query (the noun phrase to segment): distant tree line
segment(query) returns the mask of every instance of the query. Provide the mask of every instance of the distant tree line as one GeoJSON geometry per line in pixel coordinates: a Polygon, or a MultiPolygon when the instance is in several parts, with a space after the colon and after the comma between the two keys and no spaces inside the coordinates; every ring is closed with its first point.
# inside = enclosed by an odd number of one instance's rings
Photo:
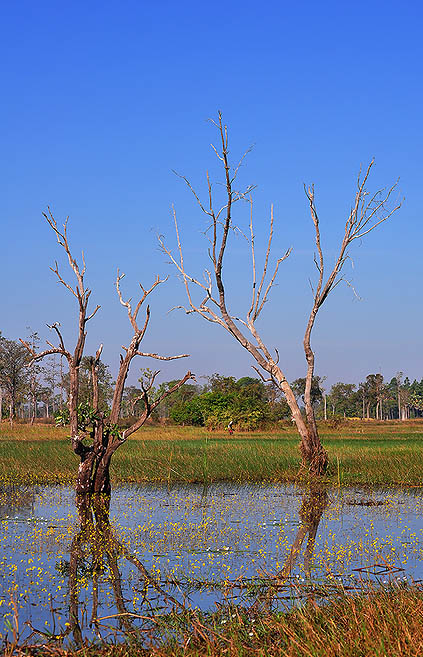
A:
{"type": "MultiPolygon", "coordinates": [[[[291,413],[280,389],[271,383],[264,383],[260,379],[247,376],[237,379],[216,374],[205,378],[205,384],[187,383],[165,400],[153,413],[153,420],[181,425],[205,426],[210,429],[223,429],[232,421],[235,428],[245,430],[275,427],[282,421],[289,420],[291,413]]],[[[66,419],[66,405],[69,388],[69,377],[65,363],[53,355],[43,366],[37,365],[28,368],[28,352],[20,342],[7,339],[0,334],[0,418],[18,418],[32,422],[39,418],[50,419],[57,415],[66,419]]],[[[401,371],[389,381],[385,381],[382,373],[370,374],[360,384],[338,382],[326,391],[324,377],[313,376],[311,399],[318,419],[346,418],[379,419],[409,419],[423,416],[423,380],[411,382],[401,371]]],[[[122,409],[122,419],[137,417],[143,408],[141,384],[146,385],[154,374],[148,368],[140,372],[139,384],[125,387],[122,409]]],[[[100,361],[98,374],[99,382],[99,402],[101,409],[107,412],[112,400],[114,382],[108,365],[100,361]]],[[[80,404],[88,408],[92,401],[90,357],[82,358],[80,370],[80,404]]],[[[299,378],[292,382],[292,389],[302,407],[305,389],[305,378],[299,378]]],[[[174,386],[174,380],[152,387],[152,399],[174,386]]],[[[28,338],[36,347],[40,339],[37,332],[31,332],[28,338]]]]}
{"type": "MultiPolygon", "coordinates": [[[[18,341],[6,339],[0,332],[0,418],[8,417],[12,420],[18,417],[33,422],[36,418],[43,417],[48,419],[65,406],[67,397],[64,381],[64,364],[52,356],[43,366],[35,365],[31,368],[27,367],[29,359],[27,349],[18,341]]],[[[27,339],[36,347],[40,340],[37,333],[32,332],[27,339]]]]}
{"type": "MultiPolygon", "coordinates": [[[[8,340],[0,332],[0,417],[12,420],[16,418],[33,422],[37,419],[41,418],[53,420],[54,416],[65,411],[69,390],[69,376],[66,363],[56,356],[50,356],[43,365],[35,364],[28,368],[29,357],[28,351],[20,341],[8,340]]],[[[111,400],[112,386],[113,379],[106,364],[99,363],[100,379],[99,392],[101,400],[102,408],[107,409],[111,400]]],[[[92,403],[91,372],[90,361],[89,357],[84,357],[81,366],[81,388],[82,392],[81,401],[85,404],[92,403]]],[[[32,332],[27,339],[35,348],[40,341],[37,332],[32,332]]]]}
{"type": "Polygon", "coordinates": [[[407,419],[421,417],[423,413],[423,380],[411,382],[408,377],[404,377],[403,372],[399,372],[389,381],[385,381],[382,374],[369,374],[363,382],[357,385],[339,382],[332,386],[327,397],[327,414],[332,416],[345,417],[359,417],[365,419],[373,418],[378,420],[393,419],[407,419]]]}
{"type": "MultiPolygon", "coordinates": [[[[290,410],[278,387],[255,378],[245,377],[237,380],[215,374],[207,379],[205,386],[193,385],[185,386],[175,395],[161,411],[176,424],[206,426],[211,429],[224,428],[231,420],[238,429],[250,430],[275,426],[282,420],[291,419],[290,410]]],[[[400,372],[388,382],[385,382],[382,374],[370,374],[360,384],[337,382],[326,392],[324,378],[317,376],[313,377],[311,392],[311,399],[317,419],[348,418],[373,419],[379,420],[416,418],[423,416],[423,380],[412,382],[400,372]]],[[[291,386],[301,406],[305,392],[305,377],[292,381],[291,386]]]]}

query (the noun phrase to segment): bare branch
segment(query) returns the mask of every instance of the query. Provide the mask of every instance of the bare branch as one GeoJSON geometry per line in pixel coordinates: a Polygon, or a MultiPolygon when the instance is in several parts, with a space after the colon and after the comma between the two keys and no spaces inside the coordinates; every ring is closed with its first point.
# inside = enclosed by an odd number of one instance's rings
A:
{"type": "Polygon", "coordinates": [[[97,312],[101,307],[100,305],[97,305],[93,312],[89,315],[86,317],[85,321],[87,322],[94,317],[97,312]]]}
{"type": "Polygon", "coordinates": [[[143,293],[143,295],[140,299],[137,305],[133,315],[135,320],[136,320],[140,309],[145,300],[152,292],[157,286],[169,280],[167,275],[164,279],[160,279],[159,275],[157,275],[154,282],[149,289],[145,289],[141,283],[138,283],[143,293]]]}
{"type": "Polygon", "coordinates": [[[85,293],[86,293],[83,280],[85,272],[85,261],[83,261],[83,268],[81,272],[76,260],[72,256],[69,245],[67,235],[67,226],[68,218],[65,220],[63,228],[63,233],[58,229],[56,221],[49,207],[48,208],[48,213],[43,213],[44,216],[56,235],[58,242],[64,249],[67,255],[70,267],[71,267],[77,279],[77,284],[75,292],[64,281],[58,272],[57,262],[56,265],[56,269],[54,270],[61,282],[72,291],[72,293],[80,299],[84,298],[85,293]]]}
{"type": "Polygon", "coordinates": [[[207,215],[212,216],[210,212],[203,205],[198,195],[191,184],[189,180],[184,176],[180,174],[174,170],[172,170],[175,175],[176,175],[184,181],[192,193],[202,211],[207,215]]]}
{"type": "Polygon", "coordinates": [[[59,339],[60,345],[64,353],[66,351],[63,338],[59,329],[60,326],[60,322],[56,322],[51,325],[46,324],[48,325],[47,326],[50,330],[54,330],[57,334],[59,339]]]}
{"type": "Polygon", "coordinates": [[[277,276],[279,267],[281,263],[285,261],[288,258],[292,251],[292,247],[290,247],[283,256],[278,259],[275,266],[275,269],[269,283],[268,284],[260,305],[254,314],[253,319],[254,321],[259,316],[267,299],[269,293],[274,284],[274,282],[277,276]]]}
{"type": "Polygon", "coordinates": [[[344,282],[347,286],[351,288],[355,297],[360,301],[361,299],[360,295],[358,293],[352,283],[352,282],[345,278],[341,278],[334,284],[333,289],[335,288],[338,283],[344,282]]]}
{"type": "Polygon", "coordinates": [[[319,220],[314,201],[314,187],[312,184],[307,190],[304,185],[305,192],[309,202],[311,215],[315,230],[315,239],[319,258],[318,262],[314,254],[314,261],[319,273],[318,282],[315,293],[313,289],[314,297],[318,298],[322,287],[324,272],[324,260],[320,237],[319,220]]]}
{"type": "Polygon", "coordinates": [[[249,226],[250,230],[251,257],[252,263],[252,295],[251,304],[247,315],[248,319],[250,317],[255,305],[256,295],[256,271],[255,248],[255,238],[253,228],[253,207],[252,198],[250,195],[250,222],[249,226]]]}
{"type": "Polygon", "coordinates": [[[153,372],[149,378],[147,387],[145,386],[143,381],[140,381],[141,388],[145,396],[149,391],[150,391],[154,384],[154,382],[157,376],[160,372],[160,370],[158,370],[153,372]]]}
{"type": "Polygon", "coordinates": [[[28,367],[31,367],[34,363],[39,361],[49,355],[58,354],[66,357],[70,364],[72,361],[72,357],[69,351],[65,347],[63,338],[59,328],[60,324],[57,322],[51,325],[47,325],[49,329],[55,331],[59,339],[60,346],[56,346],[47,340],[46,341],[47,345],[52,348],[37,353],[33,347],[28,342],[23,340],[20,337],[20,342],[25,346],[32,357],[28,363],[28,367]]]}
{"type": "Polygon", "coordinates": [[[117,276],[115,284],[120,303],[127,308],[128,316],[135,333],[142,332],[141,339],[142,339],[148,324],[150,313],[149,305],[147,307],[145,324],[141,332],[137,324],[137,317],[140,309],[145,300],[152,291],[160,284],[166,281],[168,278],[162,279],[157,275],[153,284],[149,289],[145,289],[141,283],[139,283],[140,287],[143,292],[142,298],[140,298],[134,311],[132,313],[131,299],[124,301],[120,288],[120,282],[125,276],[124,272],[121,275],[118,268],[117,272],[117,276]]]}
{"type": "Polygon", "coordinates": [[[190,355],[188,354],[183,354],[172,356],[162,356],[158,354],[154,353],[151,353],[136,351],[135,354],[136,355],[144,357],[148,357],[153,358],[159,360],[168,361],[187,357],[190,355]]]}
{"type": "Polygon", "coordinates": [[[137,325],[132,316],[131,299],[124,301],[122,295],[120,288],[120,281],[125,277],[124,273],[120,274],[118,268],[117,275],[115,284],[120,303],[127,308],[128,316],[135,331],[139,330],[138,329],[137,325]]]}
{"type": "Polygon", "coordinates": [[[231,179],[231,184],[234,182],[237,176],[239,170],[242,165],[244,160],[248,154],[252,151],[253,147],[253,145],[251,145],[244,153],[240,159],[239,163],[238,163],[234,169],[234,173],[231,179]]]}
{"type": "Polygon", "coordinates": [[[184,266],[184,261],[182,247],[180,239],[179,230],[175,208],[172,206],[173,215],[179,254],[179,263],[175,258],[170,250],[166,246],[161,235],[158,238],[159,243],[162,250],[170,259],[172,263],[182,275],[186,292],[190,306],[195,310],[198,311],[192,300],[189,285],[190,282],[196,285],[205,291],[208,299],[209,299],[218,305],[218,301],[212,297],[211,280],[211,276],[208,280],[208,285],[206,285],[186,273],[184,266]]]}
{"type": "MultiPolygon", "coordinates": [[[[120,365],[115,387],[110,418],[111,424],[116,424],[119,418],[120,411],[125,382],[128,374],[131,362],[135,356],[144,356],[153,358],[159,360],[172,360],[189,356],[184,354],[173,356],[163,356],[153,353],[144,353],[139,350],[139,346],[144,337],[150,318],[150,309],[147,304],[145,321],[143,327],[139,328],[137,321],[137,316],[142,305],[145,300],[158,285],[168,279],[161,279],[157,276],[151,287],[147,289],[140,284],[140,287],[143,293],[133,312],[131,305],[131,298],[126,302],[123,298],[120,287],[120,282],[124,276],[118,269],[116,281],[116,288],[120,303],[127,308],[128,316],[134,332],[132,339],[128,347],[122,347],[126,355],[121,357],[120,365]]],[[[146,406],[146,418],[150,412],[149,407],[146,406]]]]}
{"type": "Polygon", "coordinates": [[[276,278],[280,264],[286,259],[288,258],[293,248],[288,249],[284,255],[277,260],[273,274],[266,288],[263,298],[261,296],[267,273],[270,254],[273,236],[273,227],[274,223],[273,204],[271,206],[271,215],[269,235],[265,259],[260,283],[256,293],[255,290],[255,264],[254,241],[252,222],[252,212],[251,210],[250,223],[250,227],[252,250],[253,272],[253,297],[251,305],[247,315],[249,321],[252,313],[252,321],[254,322],[259,316],[261,312],[276,278]]]}
{"type": "Polygon", "coordinates": [[[122,437],[122,441],[126,440],[129,436],[140,428],[145,422],[149,414],[167,397],[172,394],[184,384],[187,380],[191,379],[195,380],[195,376],[189,370],[185,376],[170,389],[162,394],[155,402],[150,404],[147,396],[147,392],[144,393],[144,402],[146,407],[145,412],[134,424],[123,432],[122,437]]]}
{"type": "Polygon", "coordinates": [[[19,338],[20,342],[24,345],[32,356],[32,357],[28,363],[28,367],[30,367],[36,362],[40,360],[49,355],[56,354],[67,355],[63,353],[62,348],[58,348],[52,347],[51,349],[42,351],[38,353],[34,351],[30,345],[25,341],[19,338]]]}
{"type": "Polygon", "coordinates": [[[60,283],[64,285],[77,299],[79,297],[78,296],[74,289],[63,279],[59,271],[57,261],[55,261],[55,267],[50,267],[50,270],[54,273],[55,273],[60,283]]]}
{"type": "Polygon", "coordinates": [[[98,349],[94,358],[92,359],[91,364],[92,390],[93,388],[93,410],[98,413],[99,399],[98,376],[98,371],[100,360],[101,352],[102,354],[103,344],[101,344],[98,349]]]}
{"type": "Polygon", "coordinates": [[[268,382],[275,383],[277,386],[277,383],[273,377],[271,376],[267,378],[265,377],[264,376],[262,373],[256,366],[252,365],[251,367],[256,371],[260,378],[264,383],[268,382]]]}
{"type": "Polygon", "coordinates": [[[82,253],[82,270],[72,255],[68,240],[67,229],[68,218],[64,221],[63,231],[59,230],[57,223],[49,207],[48,212],[43,214],[51,228],[54,232],[58,243],[64,250],[67,256],[69,265],[75,275],[76,281],[75,289],[61,276],[57,262],[52,270],[56,275],[60,283],[64,285],[77,299],[79,308],[78,317],[78,335],[73,356],[65,349],[63,339],[60,333],[57,322],[50,327],[57,332],[61,348],[54,351],[48,350],[43,354],[59,353],[67,357],[69,364],[70,385],[68,402],[70,414],[70,431],[75,451],[81,451],[78,436],[78,416],[77,409],[78,405],[79,383],[78,372],[84,350],[86,335],[85,327],[87,322],[98,312],[98,305],[91,314],[87,315],[88,304],[91,292],[84,284],[84,277],[86,270],[85,257],[82,253]]]}

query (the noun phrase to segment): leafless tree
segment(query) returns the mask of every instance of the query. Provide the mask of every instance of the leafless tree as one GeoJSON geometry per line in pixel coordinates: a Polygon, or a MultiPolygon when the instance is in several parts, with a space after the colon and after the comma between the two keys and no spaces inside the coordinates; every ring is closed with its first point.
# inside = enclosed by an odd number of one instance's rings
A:
{"type": "MultiPolygon", "coordinates": [[[[37,417],[38,399],[41,389],[40,381],[41,369],[39,365],[33,365],[30,372],[28,389],[29,393],[29,415],[31,426],[37,417]]],[[[30,326],[26,328],[31,332],[28,338],[33,352],[35,350],[40,341],[38,333],[32,330],[30,326]]]]}
{"type": "Polygon", "coordinates": [[[57,262],[52,270],[59,281],[77,300],[78,310],[77,324],[78,328],[76,344],[73,353],[66,348],[59,323],[52,324],[49,328],[55,333],[58,344],[47,342],[49,348],[41,352],[36,352],[28,342],[21,340],[32,357],[30,363],[32,364],[52,354],[58,354],[65,357],[68,363],[70,380],[68,404],[70,417],[70,437],[73,450],[80,458],[76,488],[77,496],[82,497],[100,493],[110,495],[110,480],[109,467],[113,455],[129,436],[139,429],[164,398],[171,394],[193,376],[189,371],[173,387],[151,402],[149,396],[149,392],[159,371],[153,373],[149,386],[144,386],[142,391],[144,410],[140,417],[127,429],[119,430],[118,423],[124,387],[133,357],[140,356],[166,361],[187,357],[187,354],[172,356],[162,356],[156,353],[148,353],[140,351],[140,345],[145,334],[150,320],[150,306],[146,307],[145,318],[142,324],[138,325],[138,315],[143,304],[156,287],[164,282],[157,276],[151,287],[147,290],[140,284],[142,294],[133,310],[131,300],[125,301],[122,295],[120,284],[124,275],[118,272],[116,280],[116,290],[121,304],[126,308],[133,331],[133,336],[128,347],[122,347],[124,353],[120,358],[120,365],[115,386],[113,399],[109,418],[99,410],[98,379],[98,368],[103,345],[98,348],[96,355],[91,360],[93,395],[93,403],[89,418],[82,421],[78,411],[79,369],[84,352],[87,324],[95,315],[101,306],[97,305],[92,312],[87,311],[91,290],[86,287],[84,279],[86,267],[83,253],[81,267],[71,253],[68,239],[66,221],[61,232],[50,210],[44,215],[55,234],[59,245],[64,249],[71,269],[76,280],[74,287],[62,277],[57,262]]]}
{"type": "Polygon", "coordinates": [[[258,331],[256,323],[267,301],[278,274],[280,265],[290,256],[291,248],[277,259],[274,268],[269,268],[274,227],[273,205],[271,209],[267,248],[261,272],[258,276],[253,221],[252,186],[240,191],[236,187],[237,176],[244,157],[234,168],[229,160],[229,147],[228,130],[219,111],[217,121],[211,120],[219,134],[219,147],[212,146],[223,170],[224,177],[225,201],[218,208],[212,183],[207,171],[207,199],[203,202],[188,179],[182,176],[208,221],[206,234],[209,238],[209,255],[212,271],[206,269],[202,280],[186,270],[176,213],[173,209],[178,251],[175,255],[160,237],[161,246],[183,279],[188,300],[187,313],[197,313],[207,321],[220,325],[234,337],[254,358],[258,366],[256,370],[264,380],[277,384],[284,394],[300,435],[300,447],[303,465],[314,475],[322,475],[327,467],[327,455],[320,441],[313,407],[311,401],[311,386],[313,378],[315,358],[311,345],[311,335],[318,312],[332,290],[344,279],[342,272],[349,255],[349,248],[356,240],[360,240],[389,218],[401,206],[400,202],[392,202],[397,183],[388,188],[369,193],[366,187],[374,161],[372,160],[365,171],[359,173],[355,198],[344,226],[344,233],[334,264],[326,273],[325,260],[321,244],[319,219],[315,202],[314,186],[305,189],[315,233],[316,251],[314,259],[317,270],[317,282],[312,290],[312,305],[306,326],[303,344],[307,367],[304,401],[305,405],[305,419],[302,415],[295,396],[280,364],[278,351],[273,355],[258,331]],[[244,319],[234,316],[231,312],[222,273],[230,233],[240,230],[233,220],[233,207],[240,201],[247,201],[250,206],[249,239],[251,250],[252,276],[251,302],[244,319]],[[201,295],[196,301],[195,288],[201,295]]]}

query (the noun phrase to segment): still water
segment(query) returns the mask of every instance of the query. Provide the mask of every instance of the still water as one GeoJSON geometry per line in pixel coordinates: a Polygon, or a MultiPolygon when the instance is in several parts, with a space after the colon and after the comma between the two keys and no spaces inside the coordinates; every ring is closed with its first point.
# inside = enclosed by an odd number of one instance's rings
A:
{"type": "Polygon", "coordinates": [[[347,591],[373,584],[387,586],[423,579],[423,497],[421,489],[368,490],[355,488],[312,492],[293,486],[220,484],[206,487],[199,485],[168,488],[164,486],[121,486],[113,489],[109,521],[81,525],[72,489],[58,486],[7,487],[0,490],[0,635],[10,634],[18,622],[20,637],[42,642],[52,636],[107,637],[142,627],[173,609],[192,608],[215,610],[221,603],[252,604],[274,583],[272,603],[282,607],[301,603],[312,591],[314,597],[326,598],[341,587],[347,591]]]}

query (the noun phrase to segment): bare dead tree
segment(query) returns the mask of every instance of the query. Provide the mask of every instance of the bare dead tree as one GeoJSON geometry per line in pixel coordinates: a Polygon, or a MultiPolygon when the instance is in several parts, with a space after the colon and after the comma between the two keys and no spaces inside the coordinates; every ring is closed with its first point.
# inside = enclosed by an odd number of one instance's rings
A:
{"type": "Polygon", "coordinates": [[[84,254],[82,254],[82,268],[71,253],[67,233],[67,219],[63,227],[63,231],[59,230],[56,220],[49,209],[44,216],[56,236],[58,243],[64,250],[76,280],[74,287],[62,277],[57,263],[51,268],[60,283],[76,298],[78,306],[77,324],[78,328],[76,344],[73,353],[66,348],[59,322],[48,327],[55,333],[58,344],[47,342],[49,348],[39,353],[28,342],[21,340],[31,355],[30,365],[52,354],[59,354],[67,359],[69,367],[70,386],[68,404],[70,419],[70,437],[73,450],[80,458],[80,462],[76,484],[77,496],[83,497],[101,493],[109,495],[111,490],[109,469],[112,456],[131,434],[138,430],[164,398],[170,395],[188,380],[194,378],[190,371],[170,389],[151,402],[148,394],[158,372],[155,372],[151,386],[143,389],[144,412],[130,427],[124,430],[119,429],[118,424],[125,382],[128,374],[131,362],[137,356],[147,357],[167,361],[187,357],[188,354],[165,356],[140,351],[140,345],[145,334],[150,320],[150,306],[146,307],[145,318],[142,324],[138,325],[138,315],[143,304],[156,287],[165,281],[157,276],[151,287],[147,290],[140,284],[142,294],[133,311],[130,300],[124,301],[119,284],[125,275],[117,272],[116,287],[120,302],[126,308],[133,331],[133,336],[128,347],[122,347],[125,355],[121,354],[120,365],[116,382],[110,416],[106,417],[99,409],[98,398],[98,368],[103,345],[99,347],[95,356],[91,360],[91,375],[93,391],[93,407],[88,421],[81,422],[78,411],[79,371],[84,351],[86,336],[86,325],[95,315],[101,306],[97,305],[92,312],[88,312],[88,306],[91,290],[86,287],[84,279],[86,268],[84,254]]]}
{"type": "Polygon", "coordinates": [[[258,366],[254,368],[263,380],[275,383],[283,391],[300,435],[300,447],[303,465],[307,467],[312,475],[322,475],[327,469],[327,454],[320,441],[313,407],[311,403],[311,389],[315,359],[311,344],[311,335],[318,312],[332,290],[344,279],[342,272],[349,255],[349,248],[356,240],[360,240],[389,218],[400,207],[401,202],[392,202],[397,183],[386,189],[380,189],[370,195],[366,187],[374,161],[372,160],[363,174],[360,169],[354,202],[345,223],[342,241],[334,263],[327,273],[320,237],[320,230],[313,186],[305,189],[310,208],[314,228],[317,251],[314,258],[318,273],[318,280],[313,293],[313,301],[306,327],[303,344],[307,365],[305,393],[305,419],[302,415],[295,396],[280,364],[278,350],[274,357],[257,329],[256,323],[268,299],[279,272],[279,266],[290,256],[291,248],[282,254],[271,270],[270,262],[274,225],[273,205],[271,209],[267,248],[260,277],[258,277],[253,220],[252,186],[240,192],[235,186],[239,170],[245,154],[234,168],[229,161],[229,145],[228,130],[219,111],[217,121],[210,120],[217,129],[220,143],[218,148],[211,145],[222,167],[224,176],[225,202],[217,208],[213,187],[207,171],[207,200],[203,202],[187,178],[181,176],[194,196],[199,207],[208,219],[209,255],[213,271],[205,269],[203,281],[192,275],[186,270],[176,213],[173,209],[177,243],[177,255],[159,238],[161,246],[183,279],[189,307],[177,306],[189,313],[197,313],[209,322],[220,325],[234,337],[254,358],[258,366]],[[231,315],[222,273],[230,233],[241,230],[233,222],[233,207],[239,201],[247,201],[250,206],[249,239],[251,248],[252,280],[251,303],[244,319],[231,315]],[[194,297],[195,288],[202,295],[197,302],[194,297]]]}

